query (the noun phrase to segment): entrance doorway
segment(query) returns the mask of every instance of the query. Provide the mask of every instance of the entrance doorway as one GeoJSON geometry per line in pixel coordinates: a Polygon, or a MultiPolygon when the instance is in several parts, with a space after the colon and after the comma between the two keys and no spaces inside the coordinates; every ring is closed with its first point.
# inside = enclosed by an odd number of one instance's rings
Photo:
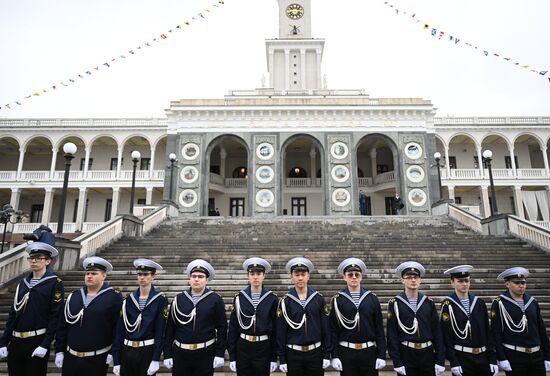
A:
{"type": "Polygon", "coordinates": [[[244,208],[245,202],[244,198],[230,198],[230,216],[235,217],[244,216],[244,208]]]}
{"type": "Polygon", "coordinates": [[[305,197],[292,197],[291,202],[292,212],[292,216],[306,216],[307,214],[307,201],[305,197]]]}

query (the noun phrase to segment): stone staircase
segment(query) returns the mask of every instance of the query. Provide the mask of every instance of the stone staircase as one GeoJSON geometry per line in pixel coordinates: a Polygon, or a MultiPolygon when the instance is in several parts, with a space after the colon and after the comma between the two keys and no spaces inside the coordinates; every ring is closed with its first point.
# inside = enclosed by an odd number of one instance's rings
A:
{"type": "MultiPolygon", "coordinates": [[[[273,270],[266,279],[266,284],[281,297],[290,287],[290,279],[284,268],[287,261],[294,256],[305,256],[312,260],[316,268],[311,277],[310,284],[324,295],[327,301],[345,285],[336,271],[339,262],[346,257],[361,257],[367,265],[368,271],[363,284],[377,294],[385,312],[387,301],[401,290],[402,286],[394,273],[395,267],[403,261],[414,260],[423,264],[427,270],[421,290],[438,302],[452,290],[448,278],[441,273],[448,268],[463,263],[472,264],[476,269],[472,277],[472,290],[489,304],[494,297],[503,291],[503,284],[496,281],[496,276],[507,267],[519,265],[529,268],[528,290],[540,303],[546,325],[550,329],[550,255],[512,237],[490,237],[477,234],[445,217],[426,217],[400,216],[396,217],[356,217],[334,218],[321,217],[262,219],[234,219],[214,218],[190,220],[173,219],[165,222],[143,239],[122,238],[99,254],[113,264],[115,271],[108,276],[108,281],[124,293],[136,288],[131,262],[138,257],[150,258],[160,263],[166,270],[158,275],[156,285],[171,298],[188,285],[184,270],[188,262],[196,258],[202,258],[211,262],[216,270],[216,278],[208,285],[223,296],[228,313],[233,296],[246,285],[246,274],[240,269],[244,259],[254,256],[264,257],[271,262],[273,270]]],[[[68,271],[60,274],[69,293],[83,284],[83,271],[68,271]]],[[[15,288],[13,285],[8,291],[0,292],[0,326],[3,327],[15,288]]],[[[0,372],[5,371],[5,363],[0,363],[0,372]]]]}

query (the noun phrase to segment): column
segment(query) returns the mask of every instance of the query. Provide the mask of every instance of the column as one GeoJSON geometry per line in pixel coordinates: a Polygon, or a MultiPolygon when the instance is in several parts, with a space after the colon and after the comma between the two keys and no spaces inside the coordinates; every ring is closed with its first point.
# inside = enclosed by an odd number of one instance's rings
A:
{"type": "Polygon", "coordinates": [[[23,166],[25,154],[25,150],[21,148],[19,149],[20,153],[18,164],[17,173],[17,180],[21,179],[20,178],[23,166]]]}
{"type": "Polygon", "coordinates": [[[516,177],[517,177],[517,168],[515,163],[514,148],[513,146],[509,146],[509,148],[511,163],[513,172],[513,176],[516,177]]]}
{"type": "Polygon", "coordinates": [[[55,169],[58,151],[58,149],[56,148],[52,148],[52,158],[50,172],[50,180],[53,180],[55,175],[55,169]]]}
{"type": "Polygon", "coordinates": [[[274,67],[274,52],[271,48],[269,51],[268,65],[270,88],[274,88],[275,87],[274,78],[275,75],[273,71],[274,67]]]}
{"type": "Polygon", "coordinates": [[[540,148],[541,151],[543,156],[544,164],[546,173],[546,177],[550,177],[550,169],[548,160],[547,147],[545,146],[540,148]]]}
{"type": "Polygon", "coordinates": [[[316,148],[312,146],[309,153],[310,157],[311,180],[311,186],[316,186],[316,157],[317,151],[316,153],[316,148]]]}
{"type": "Polygon", "coordinates": [[[147,187],[146,190],[146,205],[150,205],[152,204],[153,188],[151,187],[147,187]]]}
{"type": "Polygon", "coordinates": [[[483,210],[482,214],[485,218],[490,217],[491,213],[489,199],[488,190],[488,186],[482,186],[480,187],[481,193],[481,207],[483,210]]]}
{"type": "Polygon", "coordinates": [[[376,158],[377,156],[377,152],[376,148],[372,148],[369,154],[369,155],[371,159],[371,167],[373,183],[374,183],[374,179],[377,175],[377,162],[376,158]]]}
{"type": "Polygon", "coordinates": [[[76,221],[76,231],[78,232],[82,231],[83,223],[84,223],[86,207],[87,193],[88,188],[80,188],[79,191],[79,195],[77,212],[76,221]]]}
{"type": "Polygon", "coordinates": [[[120,175],[122,162],[122,157],[123,149],[121,146],[119,149],[118,147],[117,164],[117,168],[116,173],[117,179],[120,179],[120,175]]]}
{"type": "Polygon", "coordinates": [[[520,186],[514,186],[513,188],[514,200],[515,208],[515,212],[517,216],[523,219],[525,219],[523,207],[522,196],[522,187],[520,186]]]}
{"type": "Polygon", "coordinates": [[[454,185],[450,185],[448,186],[447,187],[448,193],[448,197],[449,199],[454,201],[455,197],[455,187],[454,185]]]}
{"type": "Polygon", "coordinates": [[[318,49],[316,51],[316,57],[317,63],[316,67],[317,73],[317,86],[316,88],[318,89],[322,87],[321,67],[321,62],[322,56],[321,51],[322,50],[318,49]]]}
{"type": "Polygon", "coordinates": [[[86,147],[85,150],[85,158],[83,172],[83,179],[86,180],[88,176],[89,165],[89,161],[91,152],[91,147],[86,147]]]}
{"type": "Polygon", "coordinates": [[[451,172],[449,160],[449,147],[446,145],[444,145],[445,165],[446,170],[447,174],[447,179],[450,179],[451,177],[451,172]]]}
{"type": "Polygon", "coordinates": [[[45,188],[45,194],[43,208],[42,223],[48,225],[50,224],[51,218],[52,208],[55,189],[53,188],[45,188]]]}
{"type": "Polygon", "coordinates": [[[480,176],[482,178],[484,178],[484,165],[483,161],[482,150],[481,146],[476,146],[477,148],[478,162],[479,166],[480,176]]]}
{"type": "Polygon", "coordinates": [[[118,187],[113,187],[112,205],[111,212],[111,219],[112,219],[116,217],[118,213],[118,209],[120,193],[120,188],[118,187]]]}
{"type": "Polygon", "coordinates": [[[285,71],[284,73],[285,81],[284,85],[283,90],[288,90],[290,86],[290,79],[289,75],[290,71],[290,50],[286,49],[285,48],[284,54],[285,52],[285,71]]]}
{"type": "Polygon", "coordinates": [[[227,153],[225,148],[220,148],[220,175],[224,181],[225,183],[226,170],[225,172],[226,164],[227,153]]]}
{"type": "Polygon", "coordinates": [[[305,49],[301,49],[300,51],[301,57],[301,81],[300,86],[302,90],[305,90],[306,88],[306,81],[307,83],[306,74],[306,53],[305,49]]]}
{"type": "Polygon", "coordinates": [[[153,179],[154,171],[155,158],[155,154],[156,148],[153,146],[151,146],[150,162],[149,173],[149,178],[152,179],[153,179]]]}
{"type": "Polygon", "coordinates": [[[19,188],[12,188],[11,191],[10,205],[15,209],[13,210],[19,210],[19,205],[21,193],[21,189],[19,188]]]}

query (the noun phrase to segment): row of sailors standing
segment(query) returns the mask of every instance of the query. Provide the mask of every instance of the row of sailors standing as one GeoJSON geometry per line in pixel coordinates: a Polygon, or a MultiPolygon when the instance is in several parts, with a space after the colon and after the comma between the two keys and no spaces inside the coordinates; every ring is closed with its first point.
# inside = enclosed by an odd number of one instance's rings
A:
{"type": "Polygon", "coordinates": [[[250,258],[242,266],[248,274],[249,285],[234,298],[228,333],[223,299],[206,285],[215,277],[215,269],[205,260],[193,260],[187,267],[191,288],[178,294],[169,306],[166,297],[152,285],[156,271],[163,268],[155,262],[145,259],[134,260],[139,288],[124,298],[104,280],[113,267],[108,261],[95,256],[84,260],[85,286],[71,293],[63,303],[63,282],[46,269],[58,252],[50,244],[35,242],[27,247],[32,272],[18,286],[0,344],[0,357],[8,359],[9,375],[46,375],[50,344],[55,339],[55,364],[62,369],[62,376],[85,375],[106,375],[110,363],[116,375],[154,375],[160,368],[160,356],[164,352],[164,366],[172,370],[172,375],[211,376],[214,369],[224,365],[224,352],[228,348],[231,370],[242,376],[267,376],[278,369],[290,376],[321,376],[330,365],[344,376],[375,375],[386,366],[386,345],[397,375],[440,375],[444,370],[445,357],[450,361],[452,374],[459,376],[497,375],[500,367],[509,375],[541,376],[550,370],[550,344],[537,302],[525,292],[527,270],[518,266],[500,273],[498,279],[505,281],[507,290],[494,300],[490,312],[490,326],[485,302],[470,292],[471,265],[462,265],[448,270],[455,292],[444,299],[439,315],[433,301],[418,291],[426,269],[414,261],[403,263],[396,268],[405,290],[387,304],[387,336],[384,336],[382,311],[377,296],[360,285],[367,266],[358,258],[347,258],[337,267],[347,286],[327,304],[322,296],[307,284],[314,267],[310,260],[298,256],[285,265],[294,285],[280,301],[263,283],[271,264],[260,258],[250,258]]]}

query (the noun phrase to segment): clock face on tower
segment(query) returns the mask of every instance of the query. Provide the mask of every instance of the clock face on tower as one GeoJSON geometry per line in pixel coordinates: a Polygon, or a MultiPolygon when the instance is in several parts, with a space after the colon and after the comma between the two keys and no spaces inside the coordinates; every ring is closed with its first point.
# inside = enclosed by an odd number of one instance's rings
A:
{"type": "Polygon", "coordinates": [[[288,18],[295,20],[299,19],[303,16],[304,12],[304,8],[299,4],[293,3],[286,8],[286,14],[288,18]]]}

